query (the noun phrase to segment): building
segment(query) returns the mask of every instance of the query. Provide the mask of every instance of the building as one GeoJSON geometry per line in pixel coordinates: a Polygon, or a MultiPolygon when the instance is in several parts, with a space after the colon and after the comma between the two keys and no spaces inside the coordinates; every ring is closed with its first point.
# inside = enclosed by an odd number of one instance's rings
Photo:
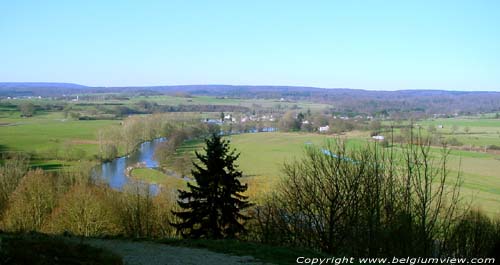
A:
{"type": "Polygon", "coordinates": [[[329,131],[330,127],[327,125],[326,126],[320,127],[318,128],[320,129],[318,129],[321,134],[321,132],[325,132],[329,131]]]}

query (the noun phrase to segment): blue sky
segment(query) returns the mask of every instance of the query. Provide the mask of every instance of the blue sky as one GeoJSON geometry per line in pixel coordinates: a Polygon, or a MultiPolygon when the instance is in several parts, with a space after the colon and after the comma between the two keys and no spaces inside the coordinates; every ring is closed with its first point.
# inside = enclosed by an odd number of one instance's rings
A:
{"type": "Polygon", "coordinates": [[[198,84],[296,85],[392,90],[401,89],[500,90],[500,1],[471,0],[467,1],[281,1],[124,1],[39,1],[0,1],[0,81],[31,81],[68,82],[100,86],[198,84]]]}

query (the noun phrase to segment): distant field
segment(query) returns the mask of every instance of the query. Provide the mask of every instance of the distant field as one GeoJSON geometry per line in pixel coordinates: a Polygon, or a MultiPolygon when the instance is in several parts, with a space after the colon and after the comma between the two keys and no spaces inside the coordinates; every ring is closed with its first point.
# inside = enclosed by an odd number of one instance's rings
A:
{"type": "MultiPolygon", "coordinates": [[[[65,119],[62,112],[37,112],[35,116],[28,118],[21,118],[16,108],[4,107],[0,110],[0,151],[23,151],[39,154],[38,160],[33,161],[34,165],[50,169],[56,169],[62,165],[76,163],[60,161],[45,154],[71,152],[73,156],[91,159],[98,153],[97,132],[100,128],[120,125],[118,120],[84,121],[65,119]]],[[[327,139],[333,137],[317,134],[295,133],[254,133],[229,136],[233,145],[241,154],[238,164],[245,175],[245,181],[251,183],[251,193],[266,193],[280,176],[283,163],[301,157],[304,148],[309,144],[320,145],[327,139]]],[[[456,172],[460,166],[464,179],[462,194],[469,198],[474,197],[477,205],[490,213],[500,213],[500,155],[488,153],[453,150],[450,157],[450,168],[456,172]]],[[[454,137],[466,144],[479,146],[490,145],[500,145],[500,120],[488,118],[454,118],[422,121],[418,123],[425,129],[430,125],[444,125],[436,130],[446,137],[454,137]],[[458,129],[453,132],[453,125],[458,129]],[[470,132],[465,133],[466,126],[470,132]]],[[[157,97],[140,97],[126,102],[131,104],[143,99],[156,101],[160,104],[222,104],[235,105],[261,104],[267,106],[274,106],[274,104],[296,104],[269,100],[257,100],[219,99],[212,97],[183,98],[166,96],[157,97]]],[[[176,187],[180,184],[175,177],[165,175],[160,172],[146,169],[136,169],[132,175],[140,179],[176,187]]],[[[368,132],[351,132],[345,136],[351,145],[363,144],[368,138],[368,132]]],[[[187,141],[178,152],[191,152],[200,149],[203,143],[199,141],[187,141]]],[[[322,108],[327,106],[320,104],[296,103],[304,108],[322,108]]]]}
{"type": "MultiPolygon", "coordinates": [[[[311,144],[320,145],[324,143],[328,139],[333,139],[333,136],[329,136],[317,134],[293,133],[253,133],[251,134],[245,134],[235,135],[227,137],[231,142],[232,147],[236,148],[240,155],[238,163],[246,176],[275,177],[281,175],[281,165],[286,161],[301,157],[305,147],[311,144]]],[[[202,148],[205,143],[199,140],[189,141],[182,145],[179,150],[180,153],[187,152],[193,152],[202,148]]],[[[360,142],[362,141],[351,138],[350,142],[360,142]]]]}
{"type": "MultiPolygon", "coordinates": [[[[257,133],[236,135],[229,137],[234,148],[241,153],[238,163],[245,176],[262,192],[271,187],[282,174],[281,168],[284,161],[291,161],[295,158],[300,158],[305,147],[310,144],[319,145],[323,144],[327,139],[332,137],[316,134],[288,133],[257,133]]],[[[474,207],[479,207],[491,214],[500,214],[500,156],[466,151],[452,151],[449,160],[449,167],[452,171],[450,176],[455,176],[460,165],[463,178],[462,195],[466,198],[474,198],[474,207]]],[[[200,141],[189,141],[180,148],[179,152],[192,152],[200,149],[204,144],[200,141]]],[[[365,135],[358,133],[349,135],[348,145],[361,145],[369,138],[365,135]]],[[[435,149],[434,154],[438,154],[439,150],[435,149]]]]}
{"type": "Polygon", "coordinates": [[[111,102],[126,104],[134,104],[143,100],[156,103],[162,105],[231,105],[248,107],[250,108],[256,106],[267,108],[275,108],[279,107],[284,109],[296,106],[302,109],[321,110],[330,107],[330,105],[302,101],[298,102],[292,102],[282,101],[275,99],[246,99],[224,98],[218,98],[210,96],[177,97],[171,96],[164,95],[160,96],[142,96],[134,97],[129,100],[117,100],[95,101],[91,101],[91,103],[96,103],[100,104],[105,103],[113,103],[111,102]]]}
{"type": "Polygon", "coordinates": [[[430,125],[436,126],[437,132],[441,133],[446,137],[451,138],[451,137],[455,138],[466,146],[470,145],[478,147],[482,147],[490,145],[495,145],[500,146],[500,119],[484,118],[448,118],[444,119],[431,119],[418,122],[425,131],[430,125]],[[442,128],[438,127],[442,124],[442,128]]]}
{"type": "Polygon", "coordinates": [[[38,113],[34,116],[29,118],[21,118],[18,111],[13,112],[2,112],[0,118],[0,146],[2,150],[42,153],[53,152],[78,152],[83,155],[83,158],[91,158],[98,153],[97,132],[100,128],[119,125],[119,121],[102,120],[94,121],[84,121],[65,119],[61,112],[38,113]]]}

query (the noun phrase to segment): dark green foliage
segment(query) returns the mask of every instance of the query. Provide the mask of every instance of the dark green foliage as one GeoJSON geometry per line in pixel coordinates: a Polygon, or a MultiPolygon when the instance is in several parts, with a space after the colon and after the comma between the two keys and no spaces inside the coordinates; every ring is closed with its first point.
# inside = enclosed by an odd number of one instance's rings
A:
{"type": "Polygon", "coordinates": [[[119,265],[123,264],[122,259],[118,256],[112,253],[86,245],[67,241],[54,237],[41,235],[5,236],[0,235],[0,265],[6,264],[29,265],[60,265],[73,264],[77,265],[81,264],[90,265],[119,265]]]}
{"type": "Polygon", "coordinates": [[[18,105],[19,110],[20,110],[22,118],[23,117],[30,117],[34,115],[36,109],[34,104],[30,102],[22,102],[22,103],[18,105]]]}
{"type": "Polygon", "coordinates": [[[463,143],[458,140],[457,138],[453,137],[448,139],[447,138],[446,142],[448,145],[453,146],[463,146],[463,143]]]}
{"type": "Polygon", "coordinates": [[[242,222],[250,218],[240,212],[251,206],[246,197],[240,194],[247,190],[247,185],[242,185],[238,179],[242,176],[242,172],[237,170],[237,166],[234,163],[239,156],[233,149],[231,152],[228,140],[222,140],[220,136],[213,134],[212,137],[206,140],[205,154],[196,153],[196,157],[200,160],[201,164],[194,163],[194,168],[192,174],[196,181],[196,185],[187,184],[190,191],[185,191],[179,190],[179,197],[178,204],[183,211],[173,212],[181,221],[178,223],[173,224],[183,237],[196,238],[210,238],[214,239],[229,238],[234,238],[246,230],[242,222]]]}
{"type": "Polygon", "coordinates": [[[500,245],[500,222],[496,223],[479,211],[471,211],[463,217],[453,229],[450,237],[447,241],[447,249],[450,254],[459,254],[459,255],[471,258],[476,257],[494,257],[499,258],[498,255],[500,255],[499,249],[500,245]]]}
{"type": "Polygon", "coordinates": [[[500,150],[500,146],[498,145],[489,145],[488,148],[490,150],[500,150]]]}

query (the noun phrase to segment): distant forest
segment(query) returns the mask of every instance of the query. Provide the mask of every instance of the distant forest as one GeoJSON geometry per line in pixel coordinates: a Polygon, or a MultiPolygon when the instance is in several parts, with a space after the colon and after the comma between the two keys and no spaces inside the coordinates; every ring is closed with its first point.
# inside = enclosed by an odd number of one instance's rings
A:
{"type": "Polygon", "coordinates": [[[242,86],[220,85],[193,85],[171,86],[131,87],[89,87],[75,84],[63,83],[0,83],[0,98],[31,96],[54,97],[65,95],[93,93],[118,93],[134,95],[174,95],[180,93],[195,96],[210,96],[249,99],[282,99],[288,101],[307,101],[331,105],[331,110],[338,113],[369,114],[373,115],[382,114],[401,115],[405,118],[409,113],[427,115],[434,114],[451,115],[458,114],[462,115],[493,112],[500,112],[500,92],[486,92],[427,90],[372,91],[355,89],[335,88],[330,89],[310,87],[276,86],[242,86]]]}

